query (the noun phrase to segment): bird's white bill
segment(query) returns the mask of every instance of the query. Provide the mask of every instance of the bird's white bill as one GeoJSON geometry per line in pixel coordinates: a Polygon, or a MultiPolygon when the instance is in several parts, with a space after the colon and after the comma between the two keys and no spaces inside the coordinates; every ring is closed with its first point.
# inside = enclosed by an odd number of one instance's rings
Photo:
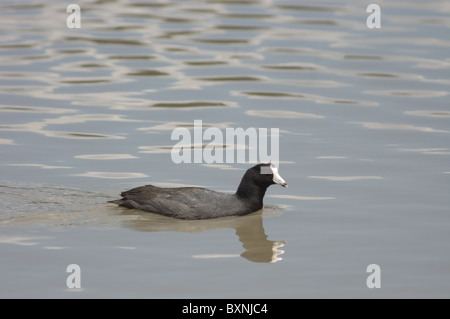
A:
{"type": "Polygon", "coordinates": [[[272,164],[270,167],[272,171],[273,177],[273,182],[280,185],[284,187],[287,187],[287,185],[283,178],[280,176],[278,172],[278,168],[272,164]]]}

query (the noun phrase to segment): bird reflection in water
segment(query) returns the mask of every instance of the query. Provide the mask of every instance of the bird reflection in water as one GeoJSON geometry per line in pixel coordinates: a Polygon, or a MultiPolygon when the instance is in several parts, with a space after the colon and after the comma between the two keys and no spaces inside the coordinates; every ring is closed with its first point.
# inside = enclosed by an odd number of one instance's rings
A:
{"type": "MultiPolygon", "coordinates": [[[[122,214],[127,215],[137,215],[137,218],[132,220],[128,219],[123,221],[124,226],[132,228],[136,230],[145,232],[170,231],[197,233],[219,229],[228,228],[234,228],[236,234],[244,249],[240,256],[252,262],[259,262],[274,263],[283,259],[279,256],[285,252],[281,249],[285,244],[285,241],[271,241],[266,234],[263,225],[263,217],[275,215],[279,213],[276,208],[270,207],[266,207],[262,210],[245,216],[235,217],[226,217],[214,219],[202,220],[181,220],[150,213],[146,213],[135,210],[123,210],[122,214]]],[[[202,258],[230,257],[230,255],[201,255],[193,257],[202,258]]]]}

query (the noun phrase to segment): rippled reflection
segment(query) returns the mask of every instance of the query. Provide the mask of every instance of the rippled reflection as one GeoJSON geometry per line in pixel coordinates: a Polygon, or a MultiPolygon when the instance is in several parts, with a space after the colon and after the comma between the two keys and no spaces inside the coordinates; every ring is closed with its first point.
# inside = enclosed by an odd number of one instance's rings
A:
{"type": "Polygon", "coordinates": [[[383,179],[383,177],[377,176],[308,176],[308,178],[321,179],[332,181],[347,181],[366,180],[378,180],[383,179]]]}
{"type": "Polygon", "coordinates": [[[324,118],[324,116],[313,114],[307,113],[303,113],[291,111],[285,111],[281,110],[275,111],[269,111],[253,110],[249,110],[245,112],[247,115],[271,118],[300,118],[315,119],[319,119],[324,118]]]}
{"type": "Polygon", "coordinates": [[[405,152],[410,152],[426,154],[439,155],[450,155],[450,150],[447,148],[412,148],[406,149],[408,148],[403,148],[399,150],[405,152]]]}
{"type": "Polygon", "coordinates": [[[128,154],[87,154],[83,155],[78,155],[74,157],[80,159],[99,160],[114,160],[129,159],[133,159],[138,158],[138,157],[128,154]]]}
{"type": "MultiPolygon", "coordinates": [[[[285,241],[273,241],[268,239],[263,226],[263,215],[278,214],[277,210],[266,206],[263,213],[260,211],[246,216],[236,217],[230,217],[196,221],[180,220],[149,213],[132,213],[128,210],[123,210],[122,214],[126,215],[135,214],[139,217],[134,220],[129,219],[122,222],[126,227],[130,227],[139,231],[147,232],[164,231],[172,231],[196,233],[225,228],[233,228],[244,249],[240,256],[252,262],[261,262],[272,263],[282,260],[281,256],[284,252],[281,248],[285,245],[285,241]]],[[[218,252],[192,256],[198,258],[209,258],[232,257],[235,255],[227,256],[218,252]]]]}
{"type": "Polygon", "coordinates": [[[370,122],[366,122],[364,123],[354,123],[356,124],[360,124],[364,127],[369,129],[386,130],[390,130],[411,131],[415,131],[429,133],[450,133],[450,131],[446,130],[436,129],[429,127],[418,126],[407,124],[390,124],[384,123],[370,122]]]}
{"type": "Polygon", "coordinates": [[[91,177],[95,178],[110,179],[127,179],[142,178],[149,177],[149,175],[143,173],[127,172],[106,172],[92,171],[91,171],[79,174],[74,174],[74,176],[91,177]]]}
{"type": "Polygon", "coordinates": [[[405,111],[404,114],[416,116],[433,117],[441,117],[445,118],[446,117],[450,117],[450,111],[431,111],[423,110],[420,110],[416,111],[405,111]]]}

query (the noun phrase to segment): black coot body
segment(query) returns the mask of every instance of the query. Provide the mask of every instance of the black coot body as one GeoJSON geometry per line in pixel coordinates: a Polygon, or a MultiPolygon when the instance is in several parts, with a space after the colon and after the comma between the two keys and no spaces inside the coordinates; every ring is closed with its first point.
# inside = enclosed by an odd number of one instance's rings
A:
{"type": "Polygon", "coordinates": [[[122,199],[111,201],[109,202],[132,209],[137,209],[171,217],[182,219],[206,219],[230,216],[239,216],[249,214],[263,208],[263,198],[268,187],[273,184],[278,184],[284,187],[288,186],[278,173],[278,169],[272,164],[259,164],[247,170],[243,177],[235,194],[229,194],[198,187],[162,188],[150,185],[135,188],[121,193],[122,199]]]}

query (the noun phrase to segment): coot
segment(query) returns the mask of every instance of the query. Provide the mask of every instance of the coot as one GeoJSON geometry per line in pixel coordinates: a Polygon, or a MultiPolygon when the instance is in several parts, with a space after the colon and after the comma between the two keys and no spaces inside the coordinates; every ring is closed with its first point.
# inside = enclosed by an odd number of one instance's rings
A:
{"type": "Polygon", "coordinates": [[[151,185],[142,186],[121,193],[122,199],[111,201],[109,202],[132,209],[138,209],[150,212],[181,219],[206,219],[230,216],[239,216],[249,214],[263,208],[263,198],[268,187],[273,184],[278,184],[287,188],[287,184],[279,174],[276,166],[272,164],[259,164],[247,170],[242,179],[235,194],[229,194],[197,187],[162,188],[151,185]]]}

